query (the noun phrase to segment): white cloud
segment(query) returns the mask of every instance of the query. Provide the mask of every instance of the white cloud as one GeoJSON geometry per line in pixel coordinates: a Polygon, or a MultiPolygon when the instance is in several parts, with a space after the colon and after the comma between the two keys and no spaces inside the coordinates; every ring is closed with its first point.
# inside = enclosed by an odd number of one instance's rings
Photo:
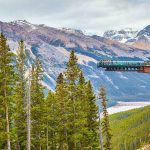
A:
{"type": "Polygon", "coordinates": [[[59,27],[68,27],[81,29],[90,32],[94,32],[101,33],[106,30],[111,29],[117,29],[127,27],[142,28],[149,24],[149,18],[150,10],[149,8],[150,4],[150,0],[75,0],[43,0],[42,2],[37,0],[0,0],[0,20],[5,21],[10,21],[18,19],[25,19],[33,23],[46,24],[50,26],[59,27]]]}

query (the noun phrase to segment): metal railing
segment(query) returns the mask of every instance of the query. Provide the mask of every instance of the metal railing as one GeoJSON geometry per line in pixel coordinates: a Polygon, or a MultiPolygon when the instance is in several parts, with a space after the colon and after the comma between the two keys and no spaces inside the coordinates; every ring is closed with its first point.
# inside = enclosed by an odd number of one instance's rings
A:
{"type": "Polygon", "coordinates": [[[133,67],[131,66],[136,67],[140,66],[138,67],[143,66],[150,66],[150,61],[118,61],[106,60],[102,60],[96,65],[99,67],[115,66],[126,66],[129,67],[127,66],[133,67]]]}

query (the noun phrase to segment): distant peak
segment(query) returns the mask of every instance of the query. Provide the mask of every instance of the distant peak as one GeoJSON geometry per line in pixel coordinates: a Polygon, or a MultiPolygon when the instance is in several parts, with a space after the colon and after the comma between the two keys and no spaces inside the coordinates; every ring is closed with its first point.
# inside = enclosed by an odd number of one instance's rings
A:
{"type": "Polygon", "coordinates": [[[34,30],[38,28],[38,25],[34,24],[32,24],[29,22],[25,20],[16,20],[9,23],[12,23],[10,24],[17,25],[23,27],[27,27],[31,29],[32,30],[34,30]]]}
{"type": "Polygon", "coordinates": [[[67,28],[63,27],[62,30],[67,32],[74,33],[78,33],[83,34],[82,30],[70,28],[67,28]]]}
{"type": "Polygon", "coordinates": [[[147,26],[142,30],[150,31],[150,25],[149,25],[147,26]]]}
{"type": "Polygon", "coordinates": [[[103,33],[105,34],[103,36],[106,38],[114,40],[122,43],[126,43],[129,39],[133,39],[137,36],[138,32],[139,31],[133,28],[127,27],[126,28],[118,30],[109,30],[103,33]]]}
{"type": "Polygon", "coordinates": [[[34,25],[29,22],[25,20],[15,20],[9,23],[11,23],[21,25],[34,25]]]}
{"type": "Polygon", "coordinates": [[[150,25],[147,25],[146,28],[150,28],[150,25]]]}
{"type": "Polygon", "coordinates": [[[146,36],[150,37],[150,25],[147,26],[139,32],[137,36],[146,36]]]}

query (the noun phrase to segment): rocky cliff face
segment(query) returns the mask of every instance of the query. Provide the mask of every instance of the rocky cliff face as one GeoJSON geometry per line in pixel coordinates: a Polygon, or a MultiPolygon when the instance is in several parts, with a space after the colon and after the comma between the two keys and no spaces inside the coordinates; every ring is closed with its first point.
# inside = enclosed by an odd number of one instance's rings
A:
{"type": "Polygon", "coordinates": [[[107,72],[97,67],[97,62],[102,59],[129,60],[146,60],[150,58],[150,51],[137,48],[133,46],[129,46],[106,38],[94,35],[95,36],[89,36],[85,35],[82,31],[70,29],[59,29],[53,28],[43,25],[35,25],[28,22],[20,20],[21,21],[16,21],[7,23],[3,22],[0,22],[0,32],[2,32],[7,36],[9,45],[15,54],[17,47],[17,42],[22,39],[25,41],[26,47],[28,53],[28,57],[30,62],[35,59],[35,55],[39,55],[43,65],[44,71],[45,69],[44,85],[51,89],[55,89],[55,80],[58,74],[59,73],[65,70],[67,61],[69,56],[69,51],[73,49],[76,53],[78,58],[78,62],[80,66],[83,70],[86,78],[91,80],[93,84],[95,92],[97,92],[101,84],[105,85],[107,89],[108,94],[111,99],[122,100],[148,100],[150,88],[150,78],[149,74],[135,73],[108,72],[107,72]]]}
{"type": "Polygon", "coordinates": [[[128,28],[117,31],[113,30],[107,31],[104,33],[104,37],[108,39],[129,45],[131,45],[136,48],[146,50],[150,50],[150,25],[147,26],[143,29],[139,31],[135,30],[131,28],[128,28]]]}
{"type": "Polygon", "coordinates": [[[123,43],[129,43],[134,42],[136,35],[137,37],[138,31],[137,30],[130,28],[124,28],[126,29],[117,30],[119,31],[115,30],[111,30],[107,31],[104,33],[104,37],[109,39],[123,43]]]}
{"type": "Polygon", "coordinates": [[[134,47],[144,49],[150,50],[150,25],[149,25],[146,27],[137,34],[136,39],[136,40],[133,44],[134,47]]]}

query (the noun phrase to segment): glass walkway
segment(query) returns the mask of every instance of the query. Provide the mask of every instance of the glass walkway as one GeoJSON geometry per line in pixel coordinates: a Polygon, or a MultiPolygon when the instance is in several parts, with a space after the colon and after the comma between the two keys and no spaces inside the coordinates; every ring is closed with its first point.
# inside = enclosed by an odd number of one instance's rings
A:
{"type": "Polygon", "coordinates": [[[100,68],[101,66],[101,68],[105,68],[106,71],[135,71],[139,72],[150,73],[150,61],[118,61],[106,60],[102,60],[96,65],[100,68]]]}

